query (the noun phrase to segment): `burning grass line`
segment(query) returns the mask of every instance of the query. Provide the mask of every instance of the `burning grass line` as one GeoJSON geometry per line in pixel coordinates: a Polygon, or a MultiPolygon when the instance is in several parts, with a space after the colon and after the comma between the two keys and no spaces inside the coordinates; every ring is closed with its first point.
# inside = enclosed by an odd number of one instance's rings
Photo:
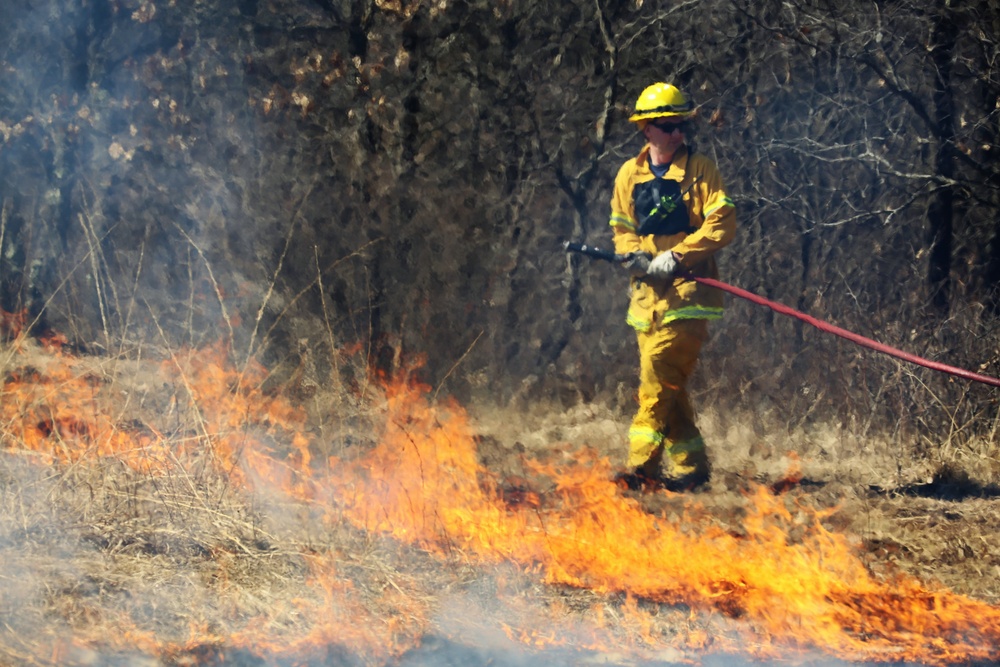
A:
{"type": "MultiPolygon", "coordinates": [[[[434,545],[434,534],[442,530],[452,542],[491,562],[496,555],[524,563],[539,559],[547,565],[546,581],[607,591],[622,590],[668,604],[716,600],[705,608],[726,611],[734,603],[736,614],[812,628],[805,641],[793,640],[792,645],[824,645],[843,655],[871,657],[894,651],[893,643],[911,641],[907,630],[862,631],[857,623],[846,623],[860,640],[840,633],[836,605],[830,611],[835,615],[827,622],[808,611],[823,600],[836,601],[834,593],[839,587],[861,586],[851,599],[859,601],[862,618],[879,615],[882,601],[898,599],[885,593],[887,586],[874,582],[858,560],[845,556],[852,551],[842,538],[823,530],[816,515],[801,544],[792,544],[776,522],[791,522],[794,517],[761,487],[751,500],[756,504],[746,521],[750,539],[737,539],[720,531],[711,531],[698,542],[669,521],[637,516],[635,506],[621,501],[610,486],[591,485],[586,492],[568,477],[559,485],[566,507],[574,507],[574,495],[608,500],[608,516],[631,521],[629,533],[589,512],[582,515],[552,512],[544,523],[542,544],[511,544],[498,550],[494,539],[467,531],[474,526],[506,531],[485,513],[487,506],[477,507],[474,493],[465,499],[467,516],[458,523],[449,520],[453,515],[446,501],[435,510],[420,509],[432,498],[447,498],[451,495],[426,485],[429,479],[424,458],[417,457],[424,469],[414,490],[425,489],[427,497],[416,501],[411,491],[405,491],[406,511],[381,505],[381,515],[392,519],[370,524],[365,513],[355,516],[366,529],[390,532],[403,539],[434,545]],[[676,585],[647,584],[638,574],[647,566],[637,562],[614,564],[625,553],[645,553],[649,549],[656,549],[648,563],[674,563],[676,585]],[[593,552],[589,566],[576,562],[571,552],[583,545],[600,543],[602,539],[615,543],[618,553],[603,549],[593,552]],[[438,518],[430,534],[399,532],[396,525],[425,526],[428,514],[438,518]],[[690,568],[683,554],[710,559],[704,570],[690,568]],[[799,575],[807,573],[821,574],[808,591],[799,575]],[[579,535],[597,528],[598,540],[582,540],[579,535]],[[784,589],[774,584],[791,584],[799,597],[789,597],[784,589]],[[771,554],[763,562],[754,555],[758,550],[771,554]],[[768,566],[761,572],[750,569],[749,563],[768,566]],[[418,519],[415,524],[407,524],[406,514],[418,519]],[[703,570],[714,573],[705,580],[703,570]],[[838,563],[832,557],[847,558],[838,563]],[[732,600],[721,605],[717,600],[732,600]],[[662,552],[669,545],[669,555],[662,552]]],[[[935,627],[931,616],[921,612],[904,621],[905,627],[935,627]]],[[[902,579],[891,584],[900,587],[905,581],[914,594],[922,589],[914,583],[902,579]]],[[[389,473],[397,483],[404,482],[405,468],[389,473]]],[[[492,498],[489,490],[480,497],[488,504],[492,498]]],[[[417,428],[407,429],[406,439],[410,441],[417,428]]],[[[599,477],[602,471],[589,470],[584,474],[599,477]]],[[[507,519],[518,517],[515,512],[507,512],[507,519]]],[[[971,620],[967,617],[956,627],[962,627],[971,620]]]]}
{"type": "MultiPolygon", "coordinates": [[[[210,551],[221,583],[212,591],[237,611],[240,583],[225,583],[238,566],[272,559],[274,552],[255,550],[245,537],[263,535],[275,545],[281,539],[224,511],[224,494],[235,504],[271,492],[290,508],[314,508],[316,523],[330,533],[350,527],[373,536],[388,536],[445,562],[485,568],[511,563],[536,582],[626,598],[606,614],[633,628],[628,640],[658,649],[673,641],[708,652],[730,644],[718,639],[711,649],[697,632],[665,636],[646,605],[663,614],[672,605],[686,605],[696,614],[732,621],[752,657],[815,650],[849,660],[915,660],[935,665],[1000,657],[1000,609],[946,591],[930,589],[909,576],[878,581],[863,564],[849,540],[822,527],[823,514],[801,505],[792,509],[762,486],[747,495],[743,535],[734,535],[714,523],[710,512],[695,501],[674,497],[675,512],[653,517],[612,485],[610,463],[583,449],[574,460],[557,466],[524,460],[526,469],[552,486],[533,504],[507,503],[495,477],[480,464],[466,414],[457,404],[429,401],[427,389],[401,383],[386,388],[384,426],[366,456],[312,462],[317,446],[306,432],[304,413],[278,397],[264,397],[258,381],[264,369],[246,367],[246,383],[234,385],[221,348],[202,353],[176,353],[159,369],[186,389],[200,434],[195,438],[151,439],[149,447],[136,447],[127,430],[105,430],[96,396],[78,396],[89,420],[67,435],[56,428],[33,434],[39,452],[67,460],[74,474],[89,465],[83,453],[106,451],[137,484],[164,482],[153,494],[130,487],[120,496],[137,505],[137,518],[108,525],[138,539],[122,549],[152,536],[176,536],[210,551]],[[153,502],[175,513],[171,521],[191,520],[190,530],[141,525],[153,502]],[[137,468],[134,452],[155,452],[163,467],[148,462],[137,468]],[[95,447],[94,439],[107,434],[108,446],[95,447]]],[[[308,566],[309,578],[293,598],[270,598],[277,606],[249,620],[230,617],[214,631],[192,626],[187,641],[170,643],[147,629],[133,629],[151,652],[168,657],[207,646],[279,644],[270,649],[284,656],[304,654],[318,641],[335,646],[349,637],[376,655],[388,655],[416,642],[429,628],[433,598],[422,597],[390,570],[374,568],[382,585],[376,594],[358,590],[340,573],[338,552],[326,546],[320,553],[307,541],[286,542],[285,558],[308,566]],[[358,623],[359,619],[392,630],[389,638],[358,623]]],[[[557,641],[549,628],[507,623],[506,627],[533,645],[557,641]]],[[[126,612],[116,623],[124,630],[133,622],[126,612]]],[[[59,378],[57,363],[47,372],[59,378]]],[[[62,368],[77,368],[66,358],[62,368]]]]}

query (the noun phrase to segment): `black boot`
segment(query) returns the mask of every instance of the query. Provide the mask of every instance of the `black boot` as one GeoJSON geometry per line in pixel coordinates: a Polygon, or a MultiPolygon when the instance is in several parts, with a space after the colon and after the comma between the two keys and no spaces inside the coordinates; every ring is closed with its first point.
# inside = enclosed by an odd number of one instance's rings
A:
{"type": "Polygon", "coordinates": [[[710,467],[706,451],[702,448],[696,451],[671,454],[670,461],[673,472],[664,482],[663,487],[670,491],[679,492],[692,491],[708,483],[710,476],[710,467]]]}
{"type": "Polygon", "coordinates": [[[677,493],[697,490],[709,482],[710,477],[708,471],[699,471],[679,477],[667,479],[663,480],[662,486],[667,490],[677,493]]]}
{"type": "Polygon", "coordinates": [[[613,481],[624,490],[637,491],[642,491],[646,492],[655,490],[663,485],[663,479],[658,475],[652,475],[648,473],[641,468],[637,468],[630,472],[620,472],[614,476],[613,481]]]}

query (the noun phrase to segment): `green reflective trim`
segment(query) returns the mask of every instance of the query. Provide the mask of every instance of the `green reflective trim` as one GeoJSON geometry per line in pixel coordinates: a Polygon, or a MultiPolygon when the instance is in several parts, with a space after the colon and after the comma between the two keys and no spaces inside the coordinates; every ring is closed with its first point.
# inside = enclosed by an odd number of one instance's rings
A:
{"type": "Polygon", "coordinates": [[[734,202],[728,197],[723,197],[720,203],[708,210],[704,212],[704,217],[707,218],[715,212],[720,209],[727,206],[735,208],[734,202]]]}
{"type": "Polygon", "coordinates": [[[609,225],[613,227],[623,227],[630,231],[637,231],[637,226],[634,220],[625,214],[617,213],[613,213],[610,219],[609,225]]]}
{"type": "Polygon", "coordinates": [[[656,430],[648,427],[632,427],[629,431],[629,438],[630,442],[638,441],[643,443],[650,442],[658,445],[663,442],[664,438],[663,434],[656,430]]]}
{"type": "Polygon", "coordinates": [[[627,316],[626,320],[628,325],[640,332],[646,332],[652,327],[652,320],[642,319],[635,316],[630,311],[627,316]]]}
{"type": "Polygon", "coordinates": [[[703,439],[700,435],[685,441],[671,443],[669,447],[669,451],[671,455],[685,453],[692,453],[705,450],[705,444],[703,439]]]}
{"type": "Polygon", "coordinates": [[[667,311],[664,316],[661,324],[667,324],[674,321],[686,319],[720,319],[723,314],[723,309],[715,307],[695,306],[691,306],[667,311]]]}

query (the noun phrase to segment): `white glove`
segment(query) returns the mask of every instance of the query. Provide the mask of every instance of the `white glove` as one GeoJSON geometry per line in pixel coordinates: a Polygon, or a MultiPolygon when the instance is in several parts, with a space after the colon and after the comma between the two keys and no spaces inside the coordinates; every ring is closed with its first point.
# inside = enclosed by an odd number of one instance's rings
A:
{"type": "Polygon", "coordinates": [[[677,259],[671,251],[666,251],[656,256],[650,263],[646,273],[657,278],[667,279],[671,278],[676,271],[680,268],[677,259]]]}

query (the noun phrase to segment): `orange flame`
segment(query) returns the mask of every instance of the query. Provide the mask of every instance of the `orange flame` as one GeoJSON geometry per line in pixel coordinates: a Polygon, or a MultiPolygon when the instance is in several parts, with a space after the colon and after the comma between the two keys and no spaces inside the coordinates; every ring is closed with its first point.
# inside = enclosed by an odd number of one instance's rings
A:
{"type": "MultiPolygon", "coordinates": [[[[1000,658],[1000,608],[899,575],[889,581],[876,578],[861,561],[851,538],[825,529],[822,514],[801,506],[793,516],[784,500],[762,486],[746,497],[745,534],[735,535],[715,523],[707,510],[689,498],[680,517],[653,516],[617,490],[609,462],[585,448],[569,463],[528,462],[532,476],[550,481],[552,493],[525,493],[526,502],[509,503],[498,479],[478,462],[474,431],[464,410],[454,402],[433,403],[424,387],[400,380],[384,387],[384,425],[376,446],[362,458],[313,460],[318,448],[306,429],[306,414],[287,399],[261,390],[266,370],[253,364],[239,374],[225,362],[225,349],[216,348],[184,354],[163,365],[163,373],[179,388],[175,396],[177,414],[195,424],[197,435],[186,439],[169,438],[152,426],[121,423],[103,410],[97,398],[99,380],[70,355],[50,356],[44,366],[10,373],[4,382],[0,417],[7,426],[7,447],[29,450],[43,466],[111,456],[144,473],[188,465],[207,454],[213,466],[245,491],[272,489],[324,513],[331,525],[344,521],[369,533],[389,536],[445,559],[456,556],[478,565],[514,564],[545,583],[627,595],[620,612],[629,619],[639,646],[700,652],[739,652],[754,658],[786,657],[790,652],[819,652],[845,660],[884,662],[912,661],[936,665],[1000,658]],[[691,613],[731,619],[732,636],[715,638],[694,625],[667,642],[651,631],[651,617],[636,601],[691,607],[691,613]]],[[[378,623],[346,579],[339,577],[336,553],[307,553],[311,575],[303,594],[221,636],[205,627],[192,627],[189,642],[166,642],[122,618],[122,635],[130,644],[168,657],[217,644],[298,657],[318,646],[348,646],[377,660],[416,646],[432,626],[430,605],[401,590],[386,590],[378,623]],[[287,621],[295,614],[313,619],[290,636],[287,621]]],[[[560,633],[543,629],[497,622],[509,637],[533,646],[560,644],[560,633]]],[[[616,641],[597,624],[592,643],[576,636],[574,645],[600,647],[616,641]]],[[[107,639],[81,637],[76,642],[99,644],[107,639]]]]}
{"type": "Polygon", "coordinates": [[[799,540],[792,542],[787,534],[795,519],[781,500],[761,486],[748,500],[745,536],[735,536],[696,516],[705,512],[691,501],[686,515],[677,520],[651,516],[621,494],[611,480],[611,464],[585,451],[563,467],[535,466],[556,482],[556,502],[547,510],[505,508],[495,487],[478,483],[487,474],[475,462],[474,437],[462,411],[453,405],[442,411],[429,403],[418,387],[395,387],[390,395],[386,432],[370,458],[345,474],[341,481],[364,479],[366,490],[345,514],[366,530],[384,532],[431,550],[460,549],[490,563],[509,559],[528,567],[541,564],[545,582],[586,588],[599,592],[619,591],[661,603],[681,604],[742,619],[748,626],[754,657],[778,657],[790,649],[822,651],[843,659],[863,661],[916,661],[932,664],[1000,658],[1000,608],[943,590],[929,589],[912,577],[900,575],[891,581],[878,581],[865,567],[848,538],[824,529],[816,512],[799,540]]]}

